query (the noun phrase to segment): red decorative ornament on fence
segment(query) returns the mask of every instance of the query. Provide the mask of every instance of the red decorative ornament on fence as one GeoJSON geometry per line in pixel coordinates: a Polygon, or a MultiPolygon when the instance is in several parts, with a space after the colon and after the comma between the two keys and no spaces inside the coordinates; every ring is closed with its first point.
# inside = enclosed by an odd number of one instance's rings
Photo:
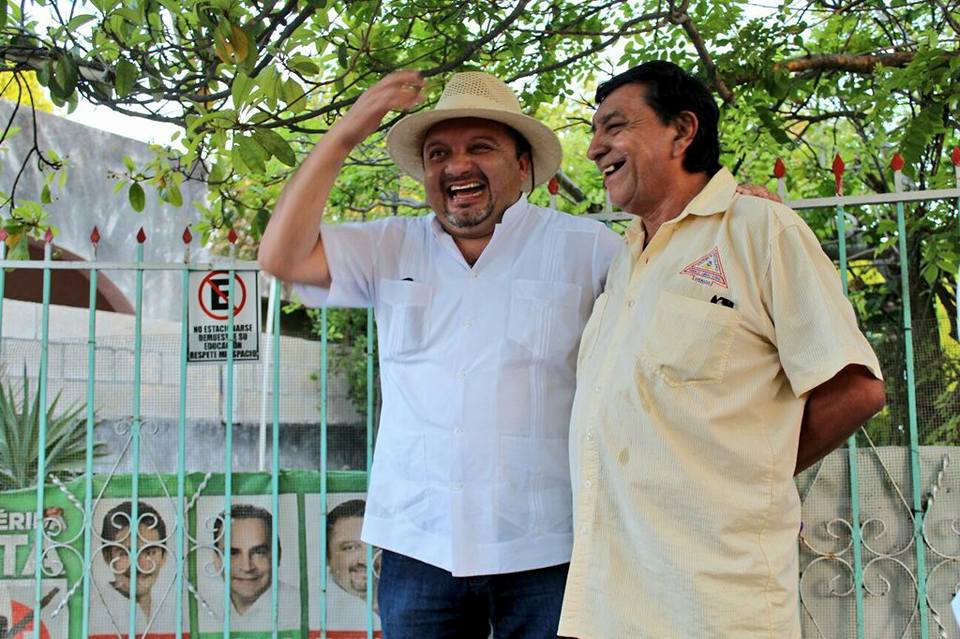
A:
{"type": "Polygon", "coordinates": [[[837,196],[841,196],[843,192],[843,176],[845,169],[845,165],[838,152],[835,156],[832,167],[832,171],[835,177],[835,191],[837,196]]]}

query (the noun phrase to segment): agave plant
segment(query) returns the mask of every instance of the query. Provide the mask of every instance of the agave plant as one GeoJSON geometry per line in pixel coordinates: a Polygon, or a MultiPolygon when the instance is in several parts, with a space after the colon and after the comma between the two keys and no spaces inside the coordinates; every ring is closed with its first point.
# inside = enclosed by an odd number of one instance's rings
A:
{"type": "MultiPolygon", "coordinates": [[[[0,491],[26,488],[36,484],[39,453],[39,442],[41,410],[39,393],[31,395],[28,377],[24,368],[20,400],[18,405],[15,388],[0,378],[0,491]]],[[[61,412],[57,411],[61,393],[57,393],[46,412],[46,465],[47,473],[65,481],[83,473],[86,450],[85,443],[85,403],[79,403],[61,412]]],[[[96,443],[93,454],[97,457],[105,455],[105,446],[96,443]]]]}

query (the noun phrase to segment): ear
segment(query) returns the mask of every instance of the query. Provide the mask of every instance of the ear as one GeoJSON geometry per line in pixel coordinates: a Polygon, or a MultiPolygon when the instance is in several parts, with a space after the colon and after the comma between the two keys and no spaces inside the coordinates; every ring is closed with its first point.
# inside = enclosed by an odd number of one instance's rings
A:
{"type": "Polygon", "coordinates": [[[519,167],[519,172],[521,180],[521,184],[524,184],[530,175],[532,166],[532,159],[531,152],[528,151],[522,154],[517,160],[519,167]]]}
{"type": "Polygon", "coordinates": [[[673,141],[672,155],[675,157],[683,157],[686,150],[692,143],[699,127],[697,116],[693,113],[689,111],[682,111],[674,117],[671,124],[676,129],[676,135],[673,141]]]}

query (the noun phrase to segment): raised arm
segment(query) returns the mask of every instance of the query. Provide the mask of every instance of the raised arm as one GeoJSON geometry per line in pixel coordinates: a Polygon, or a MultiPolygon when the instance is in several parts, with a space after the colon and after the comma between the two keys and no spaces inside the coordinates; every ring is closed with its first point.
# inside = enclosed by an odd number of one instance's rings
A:
{"type": "Polygon", "coordinates": [[[389,111],[410,109],[420,102],[425,82],[417,71],[398,71],[386,76],[360,96],[349,112],[324,135],[282,191],[260,243],[258,260],[262,268],[282,280],[330,287],[331,278],[319,227],[330,192],[344,162],[352,150],[378,128],[389,111]]]}

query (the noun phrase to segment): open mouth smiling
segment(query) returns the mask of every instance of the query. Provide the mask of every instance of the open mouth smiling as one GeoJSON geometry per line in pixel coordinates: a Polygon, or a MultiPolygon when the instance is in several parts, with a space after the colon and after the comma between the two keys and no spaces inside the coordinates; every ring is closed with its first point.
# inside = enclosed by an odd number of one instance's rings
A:
{"type": "Polygon", "coordinates": [[[486,185],[482,181],[472,180],[474,181],[456,183],[446,187],[445,192],[448,198],[454,201],[466,201],[474,199],[483,193],[486,189],[486,185]]]}
{"type": "Polygon", "coordinates": [[[625,161],[619,161],[613,163],[602,169],[602,174],[604,179],[615,173],[617,171],[625,164],[625,161]]]}

